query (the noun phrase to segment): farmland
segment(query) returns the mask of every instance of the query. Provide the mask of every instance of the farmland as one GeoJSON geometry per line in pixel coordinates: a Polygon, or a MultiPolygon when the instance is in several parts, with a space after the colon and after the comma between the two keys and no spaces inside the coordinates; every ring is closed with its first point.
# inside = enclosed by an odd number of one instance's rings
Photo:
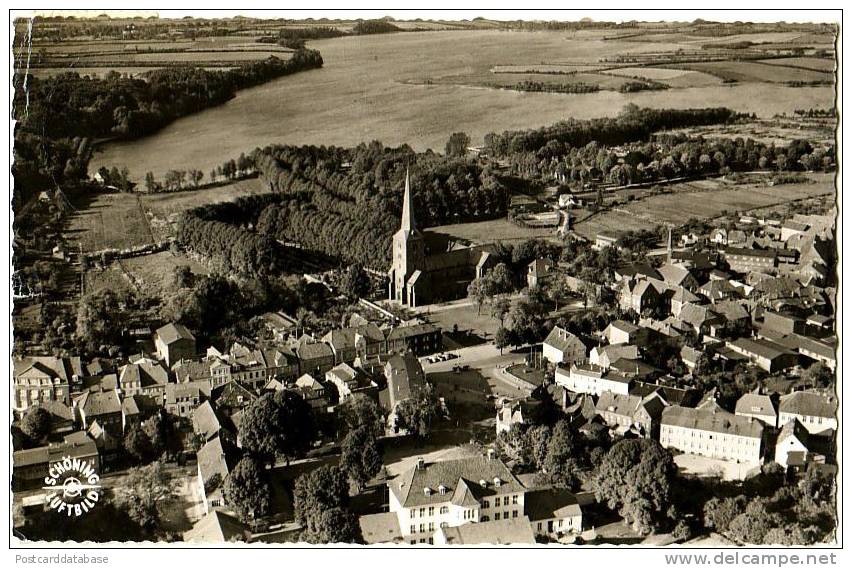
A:
{"type": "Polygon", "coordinates": [[[70,216],[67,236],[74,250],[80,247],[85,253],[106,249],[122,249],[162,241],[172,236],[172,222],[177,214],[184,210],[209,203],[231,200],[241,196],[265,192],[265,188],[257,177],[222,186],[200,190],[145,195],[125,193],[103,193],[94,195],[88,203],[76,203],[77,211],[70,216]]]}
{"type": "MultiPolygon", "coordinates": [[[[702,62],[677,65],[682,68],[714,75],[726,80],[733,80],[739,82],[756,82],[783,83],[794,81],[812,82],[817,81],[833,81],[833,74],[801,68],[789,67],[783,67],[779,65],[767,65],[759,62],[743,61],[727,61],[723,62],[702,62]]],[[[786,61],[780,58],[779,62],[786,61]]]]}
{"type": "MultiPolygon", "coordinates": [[[[93,161],[93,167],[128,166],[137,180],[150,170],[159,178],[167,170],[191,166],[206,171],[242,152],[271,143],[351,146],[375,139],[392,146],[407,143],[417,150],[433,149],[441,151],[450,133],[463,130],[478,144],[487,132],[538,127],[570,117],[585,118],[616,115],[628,102],[641,106],[686,108],[724,106],[766,117],[803,108],[826,108],[833,105],[834,89],[830,86],[794,88],[771,82],[741,82],[729,87],[709,74],[685,74],[669,79],[679,88],[623,94],[608,89],[589,94],[534,93],[494,88],[521,81],[520,75],[492,72],[493,68],[526,70],[532,66],[601,66],[600,58],[622,54],[673,53],[685,46],[672,40],[653,42],[603,41],[603,31],[579,32],[573,35],[554,32],[508,32],[492,31],[444,31],[335,38],[309,42],[309,47],[321,50],[324,67],[240,92],[225,104],[179,120],[154,135],[134,141],[110,142],[93,161]],[[204,145],[187,143],[195,138],[207,141],[204,145]]],[[[787,68],[781,73],[769,65],[749,63],[770,75],[814,74],[831,79],[831,74],[787,68]]],[[[627,78],[594,74],[587,81],[618,86],[627,78]]],[[[565,77],[534,73],[535,81],[558,80],[565,77]]]]}
{"type": "Polygon", "coordinates": [[[593,239],[598,232],[650,229],[659,224],[680,224],[689,218],[708,219],[720,216],[725,212],[745,212],[812,197],[834,194],[833,176],[829,174],[812,175],[813,182],[770,186],[764,183],[731,184],[721,180],[707,180],[699,182],[688,182],[669,187],[670,193],[655,195],[632,201],[625,205],[617,206],[575,224],[574,229],[586,238],[593,239]]]}

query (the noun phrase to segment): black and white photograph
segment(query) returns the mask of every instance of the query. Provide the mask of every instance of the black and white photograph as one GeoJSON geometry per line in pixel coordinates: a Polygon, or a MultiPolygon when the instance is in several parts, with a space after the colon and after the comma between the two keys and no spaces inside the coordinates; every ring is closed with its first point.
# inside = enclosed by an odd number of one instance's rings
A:
{"type": "MultiPolygon", "coordinates": [[[[139,10],[10,10],[8,263],[9,537],[19,565],[34,563],[20,550],[60,543],[67,556],[79,546],[245,549],[300,548],[395,549],[403,563],[423,549],[539,548],[624,563],[624,550],[666,549],[655,565],[703,563],[671,550],[737,551],[738,564],[749,549],[797,548],[801,564],[830,565],[828,549],[841,547],[841,208],[842,10],[667,11],[403,10],[139,10]]],[[[156,552],[139,551],[139,562],[160,562],[156,552]]],[[[197,563],[186,550],[169,562],[197,563]]]]}

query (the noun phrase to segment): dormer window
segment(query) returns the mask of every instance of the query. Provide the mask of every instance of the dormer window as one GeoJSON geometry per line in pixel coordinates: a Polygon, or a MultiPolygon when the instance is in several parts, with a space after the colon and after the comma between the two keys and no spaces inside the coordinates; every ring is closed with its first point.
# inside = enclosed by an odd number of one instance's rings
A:
{"type": "Polygon", "coordinates": [[[447,490],[447,488],[443,485],[439,485],[439,487],[438,489],[440,494],[442,495],[446,494],[447,490]]]}
{"type": "Polygon", "coordinates": [[[493,482],[496,487],[500,487],[501,485],[501,480],[499,477],[495,477],[493,481],[493,482]]]}
{"type": "Polygon", "coordinates": [[[424,487],[423,490],[424,495],[429,496],[431,495],[431,489],[428,487],[424,487]]]}
{"type": "Polygon", "coordinates": [[[480,479],[479,482],[480,486],[484,488],[487,487],[487,483],[486,480],[482,479],[480,479]]]}

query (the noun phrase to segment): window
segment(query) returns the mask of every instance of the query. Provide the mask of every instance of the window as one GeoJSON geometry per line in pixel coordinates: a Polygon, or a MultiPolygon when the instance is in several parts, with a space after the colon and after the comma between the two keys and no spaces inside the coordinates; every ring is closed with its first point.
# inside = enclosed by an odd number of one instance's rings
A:
{"type": "Polygon", "coordinates": [[[443,528],[449,527],[447,522],[442,522],[441,524],[440,522],[440,527],[443,528]]]}
{"type": "Polygon", "coordinates": [[[428,526],[429,533],[430,532],[434,532],[435,529],[434,524],[435,523],[430,522],[428,526]]]}
{"type": "Polygon", "coordinates": [[[503,504],[504,506],[508,506],[509,504],[509,497],[507,496],[506,495],[503,499],[503,504]]]}
{"type": "Polygon", "coordinates": [[[494,501],[494,505],[495,507],[499,507],[500,505],[500,499],[498,496],[494,501]]]}
{"type": "Polygon", "coordinates": [[[425,532],[425,526],[424,524],[420,524],[419,527],[419,532],[425,532]]]}
{"type": "Polygon", "coordinates": [[[434,510],[435,510],[434,506],[430,506],[428,509],[428,514],[430,517],[434,515],[434,510]]]}
{"type": "MultiPolygon", "coordinates": [[[[413,534],[416,532],[416,526],[414,525],[410,525],[410,533],[413,534]]],[[[413,544],[414,544],[413,540],[412,543],[413,544]]]]}
{"type": "Polygon", "coordinates": [[[506,511],[504,512],[503,513],[503,518],[504,520],[509,518],[509,513],[510,512],[506,511]]]}
{"type": "Polygon", "coordinates": [[[415,509],[411,509],[410,512],[410,518],[415,518],[416,514],[416,510],[415,509]]]}
{"type": "Polygon", "coordinates": [[[421,518],[425,516],[425,508],[420,508],[419,511],[419,515],[421,518]]]}
{"type": "Polygon", "coordinates": [[[490,503],[488,500],[484,500],[482,504],[482,508],[488,508],[490,507],[490,503]]]}
{"type": "Polygon", "coordinates": [[[512,512],[512,516],[513,518],[517,518],[518,516],[518,512],[519,511],[515,510],[512,512]]]}
{"type": "Polygon", "coordinates": [[[433,537],[429,537],[428,540],[429,545],[434,544],[434,540],[433,537]]]}
{"type": "Polygon", "coordinates": [[[448,506],[442,506],[440,509],[440,514],[446,514],[450,511],[449,510],[448,506]]]}
{"type": "Polygon", "coordinates": [[[518,495],[513,495],[512,498],[512,503],[513,505],[517,505],[518,503],[518,495]]]}
{"type": "Polygon", "coordinates": [[[483,522],[486,522],[490,520],[488,515],[484,515],[481,517],[481,521],[483,522]]]}

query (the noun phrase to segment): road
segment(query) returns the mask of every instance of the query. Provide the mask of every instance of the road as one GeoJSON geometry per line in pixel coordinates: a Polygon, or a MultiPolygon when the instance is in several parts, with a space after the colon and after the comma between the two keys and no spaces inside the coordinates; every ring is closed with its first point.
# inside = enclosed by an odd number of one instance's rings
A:
{"type": "Polygon", "coordinates": [[[459,356],[450,360],[433,363],[429,363],[426,358],[422,358],[421,362],[426,373],[432,373],[452,371],[456,366],[468,366],[472,369],[478,370],[486,379],[493,393],[498,396],[515,397],[522,396],[523,393],[512,380],[504,376],[501,370],[504,367],[524,361],[526,353],[523,347],[514,351],[506,350],[501,354],[499,349],[491,343],[485,344],[449,351],[459,356]]]}

